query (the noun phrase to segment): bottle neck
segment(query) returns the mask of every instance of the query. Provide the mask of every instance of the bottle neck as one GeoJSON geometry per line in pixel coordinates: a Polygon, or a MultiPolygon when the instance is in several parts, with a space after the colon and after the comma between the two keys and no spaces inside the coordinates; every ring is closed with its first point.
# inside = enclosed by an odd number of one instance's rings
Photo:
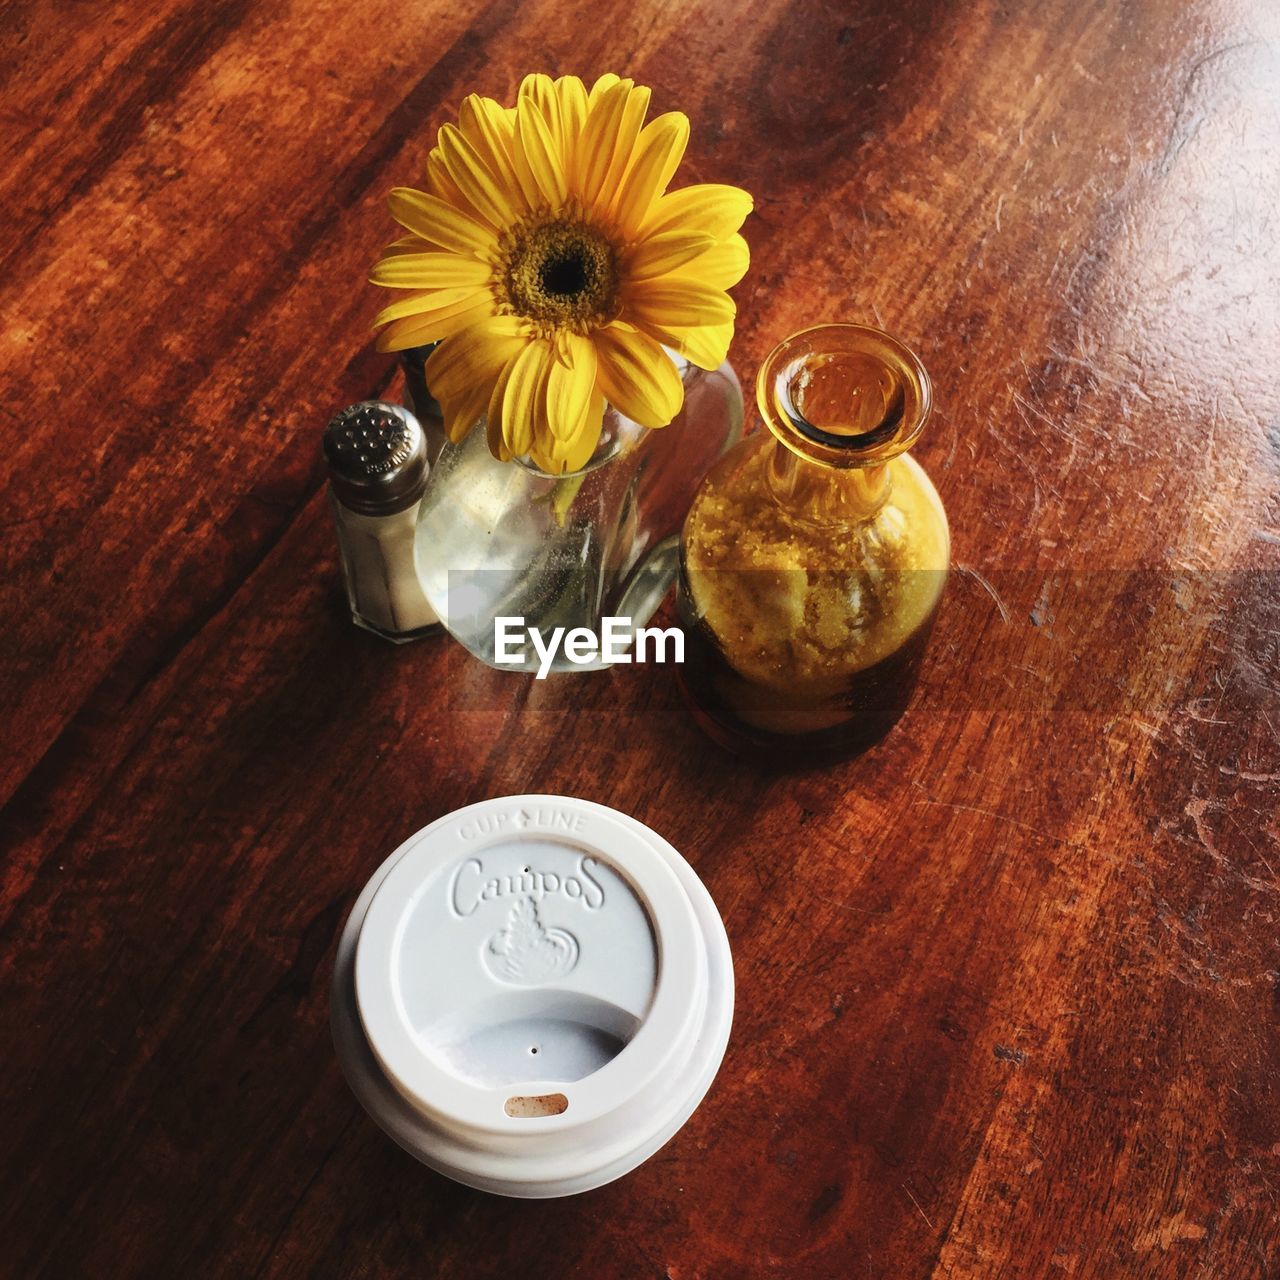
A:
{"type": "Polygon", "coordinates": [[[882,462],[862,467],[833,468],[802,458],[778,441],[772,441],[769,447],[772,451],[767,463],[768,484],[774,499],[791,514],[810,523],[835,525],[861,523],[874,517],[891,495],[892,483],[888,465],[882,462]]]}

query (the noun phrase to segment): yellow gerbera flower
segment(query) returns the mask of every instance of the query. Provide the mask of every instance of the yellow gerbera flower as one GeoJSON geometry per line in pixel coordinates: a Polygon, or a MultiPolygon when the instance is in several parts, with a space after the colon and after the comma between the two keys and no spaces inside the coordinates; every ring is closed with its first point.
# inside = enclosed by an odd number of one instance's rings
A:
{"type": "Polygon", "coordinates": [[[724,361],[737,309],[726,291],[741,279],[749,263],[748,247],[738,230],[752,207],[750,194],[733,187],[707,183],[665,193],[689,140],[688,118],[673,111],[644,124],[651,91],[609,73],[588,90],[577,77],[527,76],[513,109],[474,94],[463,101],[457,125],[445,124],[427,161],[427,191],[397,188],[388,199],[392,216],[411,234],[391,244],[373,270],[372,283],[411,292],[379,313],[379,350],[399,350],[440,341],[426,363],[426,380],[444,410],[446,433],[455,443],[487,416],[489,447],[496,457],[526,456],[553,474],[582,468],[598,444],[605,402],[648,428],[667,425],[683,405],[683,383],[663,345],[710,370],[724,361]]]}

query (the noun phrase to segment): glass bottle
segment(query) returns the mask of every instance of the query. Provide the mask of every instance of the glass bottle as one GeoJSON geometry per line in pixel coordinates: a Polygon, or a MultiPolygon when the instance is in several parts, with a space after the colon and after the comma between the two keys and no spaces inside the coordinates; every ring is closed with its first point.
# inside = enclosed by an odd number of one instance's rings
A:
{"type": "Polygon", "coordinates": [[[917,438],[932,408],[930,381],[917,356],[889,335],[866,325],[822,325],[791,336],[772,351],[759,372],[756,397],[767,430],[747,437],[710,472],[691,507],[683,532],[679,609],[687,640],[681,683],[699,724],[722,746],[775,763],[817,763],[856,754],[879,741],[910,702],[949,566],[949,529],[933,483],[906,451],[917,438]]]}
{"type": "MultiPolygon", "coordinates": [[[[518,663],[496,662],[495,625],[498,618],[514,618],[549,637],[555,627],[587,627],[598,635],[603,617],[629,618],[632,630],[647,623],[676,578],[680,528],[702,476],[741,436],[743,410],[740,383],[727,362],[711,373],[679,360],[686,395],[682,410],[668,426],[649,431],[607,406],[599,447],[582,471],[551,477],[527,460],[497,461],[489,452],[483,424],[476,425],[460,444],[445,444],[432,470],[419,516],[416,547],[418,571],[426,596],[452,636],[483,662],[506,669],[537,669],[540,657],[526,640],[518,663]]],[[[548,670],[591,670],[604,662],[572,663],[561,646],[548,670]]]]}
{"type": "Polygon", "coordinates": [[[414,565],[414,531],[429,472],[424,433],[412,414],[398,405],[370,400],[347,407],[330,422],[324,434],[323,449],[329,472],[330,499],[349,607],[355,624],[399,644],[439,631],[439,620],[424,595],[414,565]]]}

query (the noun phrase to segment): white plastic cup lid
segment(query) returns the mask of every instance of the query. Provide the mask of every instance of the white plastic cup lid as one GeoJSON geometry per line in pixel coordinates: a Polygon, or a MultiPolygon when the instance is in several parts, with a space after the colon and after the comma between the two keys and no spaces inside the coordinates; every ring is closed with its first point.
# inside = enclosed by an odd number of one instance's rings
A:
{"type": "Polygon", "coordinates": [[[423,1163],[460,1182],[499,1194],[532,1198],[565,1195],[597,1187],[633,1169],[675,1135],[704,1096],[723,1058],[733,1015],[732,961],[722,920],[700,879],[671,845],[638,821],[604,806],[575,798],[529,795],[489,800],[448,814],[410,838],[384,862],[358,897],[339,942],[331,1001],[334,1042],[346,1077],[361,1103],[388,1134],[423,1163]]]}

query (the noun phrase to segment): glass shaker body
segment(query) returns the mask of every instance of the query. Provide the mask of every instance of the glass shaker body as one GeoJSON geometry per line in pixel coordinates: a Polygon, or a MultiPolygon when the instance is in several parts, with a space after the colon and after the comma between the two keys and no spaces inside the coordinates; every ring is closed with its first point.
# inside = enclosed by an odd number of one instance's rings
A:
{"type": "Polygon", "coordinates": [[[442,630],[437,616],[425,598],[414,565],[414,545],[420,497],[410,507],[388,515],[370,515],[348,508],[331,492],[331,507],[337,536],[344,584],[352,619],[358,626],[399,644],[442,630]]]}
{"type": "Polygon", "coordinates": [[[381,402],[362,402],[343,411],[328,426],[323,443],[330,476],[330,498],[347,598],[354,623],[395,643],[409,641],[440,630],[438,617],[426,599],[414,564],[415,531],[428,476],[425,434],[412,414],[400,406],[381,402]]]}

